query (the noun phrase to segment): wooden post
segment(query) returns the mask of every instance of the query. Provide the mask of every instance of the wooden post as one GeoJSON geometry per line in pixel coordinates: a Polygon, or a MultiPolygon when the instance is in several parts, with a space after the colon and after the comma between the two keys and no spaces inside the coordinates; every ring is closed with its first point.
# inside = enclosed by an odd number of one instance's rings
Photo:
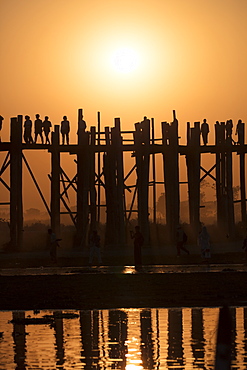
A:
{"type": "MultiPolygon", "coordinates": [[[[97,221],[99,224],[100,220],[100,211],[101,195],[100,191],[101,187],[100,186],[100,182],[101,164],[101,155],[100,151],[98,151],[97,162],[97,172],[98,178],[97,197],[97,205],[98,203],[97,212],[97,221]]],[[[98,146],[100,146],[100,135],[101,125],[100,112],[98,112],[97,115],[97,124],[98,122],[97,129],[98,133],[97,142],[98,146]]]]}
{"type": "Polygon", "coordinates": [[[21,250],[23,242],[23,215],[22,192],[22,115],[17,117],[11,118],[11,138],[10,161],[10,232],[11,248],[14,250],[21,250]]]}
{"type": "Polygon", "coordinates": [[[136,158],[137,180],[137,189],[138,217],[138,222],[142,233],[144,237],[144,242],[147,246],[150,242],[149,219],[149,209],[148,205],[149,193],[149,174],[150,152],[150,120],[145,117],[143,121],[135,125],[137,130],[134,132],[135,154],[136,158]]]}
{"type": "MultiPolygon", "coordinates": [[[[153,181],[153,221],[155,225],[156,223],[156,166],[155,157],[155,153],[153,153],[152,156],[152,163],[153,181]]],[[[155,145],[155,137],[154,122],[154,118],[152,118],[151,121],[152,142],[153,148],[155,145]]]]}
{"type": "Polygon", "coordinates": [[[220,205],[222,188],[221,183],[221,164],[220,157],[221,159],[220,148],[221,127],[219,123],[215,123],[215,138],[216,156],[215,154],[216,160],[216,177],[216,190],[217,210],[217,225],[218,227],[222,226],[221,224],[220,209],[221,209],[220,205]]]}
{"type": "Polygon", "coordinates": [[[77,233],[76,242],[77,246],[84,247],[86,243],[87,229],[89,221],[89,185],[90,163],[89,138],[89,132],[82,132],[80,139],[80,144],[78,144],[77,163],[77,222],[77,233]]]}
{"type": "Polygon", "coordinates": [[[226,161],[225,152],[226,148],[225,137],[225,122],[215,123],[215,130],[216,162],[216,187],[217,209],[217,225],[220,229],[224,230],[228,227],[227,222],[227,202],[226,179],[226,161]]]}
{"type": "Polygon", "coordinates": [[[176,228],[179,223],[180,219],[179,199],[180,199],[179,179],[178,158],[178,122],[176,118],[170,125],[166,122],[162,122],[162,137],[163,147],[162,152],[163,156],[164,178],[165,188],[166,210],[166,222],[169,235],[168,236],[169,241],[173,243],[175,242],[176,232],[176,228]]]}
{"type": "Polygon", "coordinates": [[[241,206],[241,219],[244,224],[246,224],[246,219],[247,221],[246,214],[246,190],[245,171],[245,154],[244,150],[245,136],[245,125],[242,121],[242,138],[241,136],[240,146],[241,150],[239,155],[240,159],[240,186],[241,206]]]}
{"type": "Polygon", "coordinates": [[[114,149],[111,140],[109,129],[109,127],[106,127],[105,130],[106,146],[106,150],[103,157],[103,170],[105,186],[106,211],[106,221],[105,244],[110,245],[117,244],[118,236],[117,237],[118,227],[118,220],[116,216],[117,202],[116,176],[116,162],[114,149]]]}
{"type": "Polygon", "coordinates": [[[117,195],[116,204],[116,214],[118,226],[117,230],[118,240],[118,244],[125,244],[126,239],[125,234],[125,204],[124,181],[124,174],[123,159],[122,142],[120,122],[120,118],[115,118],[114,122],[115,126],[112,132],[112,144],[115,155],[116,179],[116,197],[117,195]]]}
{"type": "Polygon", "coordinates": [[[79,109],[78,110],[78,125],[79,127],[79,123],[82,119],[83,115],[83,109],[81,108],[79,109]]]}
{"type": "Polygon", "coordinates": [[[229,236],[234,236],[235,232],[235,222],[234,211],[233,194],[233,190],[232,169],[232,143],[228,142],[228,147],[226,153],[226,185],[227,205],[227,224],[228,228],[227,233],[228,231],[229,236]]]}
{"type": "Polygon", "coordinates": [[[90,228],[91,230],[96,229],[97,219],[96,198],[95,177],[95,154],[96,134],[96,129],[95,127],[91,127],[91,132],[90,151],[89,153],[90,157],[89,166],[90,164],[89,172],[90,170],[89,179],[90,199],[90,228]]]}
{"type": "Polygon", "coordinates": [[[194,122],[194,128],[189,128],[189,124],[186,129],[190,130],[190,134],[187,134],[187,138],[189,137],[188,149],[188,153],[186,156],[187,170],[188,184],[189,204],[189,208],[190,224],[194,233],[194,238],[198,234],[200,221],[200,122],[194,122]]]}
{"type": "Polygon", "coordinates": [[[54,125],[54,132],[52,132],[51,141],[51,227],[54,233],[58,236],[60,236],[60,160],[59,137],[59,125],[54,125]]]}
{"type": "Polygon", "coordinates": [[[111,131],[111,138],[109,130],[108,126],[105,129],[106,144],[107,148],[103,158],[103,170],[105,182],[106,213],[107,218],[106,225],[106,233],[105,240],[106,244],[110,244],[121,245],[125,244],[126,237],[125,236],[125,227],[124,182],[123,157],[122,148],[122,141],[120,125],[120,119],[116,118],[114,127],[111,131]]]}

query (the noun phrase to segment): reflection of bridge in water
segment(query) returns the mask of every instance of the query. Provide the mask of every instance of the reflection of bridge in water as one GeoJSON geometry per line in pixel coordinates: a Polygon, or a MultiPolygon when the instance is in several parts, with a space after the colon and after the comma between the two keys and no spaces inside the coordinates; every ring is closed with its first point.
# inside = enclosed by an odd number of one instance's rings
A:
{"type": "MultiPolygon", "coordinates": [[[[217,206],[217,224],[230,235],[234,235],[235,224],[233,190],[233,152],[239,156],[240,192],[241,213],[242,221],[246,222],[245,158],[247,147],[244,142],[244,123],[239,133],[239,145],[233,145],[232,139],[227,133],[224,121],[215,125],[215,145],[200,145],[201,131],[200,122],[195,122],[193,127],[187,122],[187,145],[179,145],[178,122],[174,110],[171,124],[165,122],[161,123],[162,138],[155,138],[154,119],[150,120],[145,117],[142,122],[136,123],[133,131],[121,131],[120,118],[115,119],[114,127],[105,127],[101,131],[100,116],[98,112],[98,126],[78,134],[78,145],[60,145],[59,136],[59,126],[55,124],[51,145],[22,143],[22,116],[11,118],[11,142],[0,143],[0,152],[7,152],[0,171],[1,176],[10,167],[9,184],[0,176],[1,184],[10,191],[10,200],[1,204],[10,204],[10,231],[12,248],[16,249],[21,248],[23,237],[22,168],[23,161],[27,168],[50,216],[52,229],[59,235],[60,227],[61,204],[65,208],[77,230],[76,245],[84,245],[88,228],[95,228],[100,219],[103,205],[106,210],[106,227],[105,238],[107,244],[123,244],[126,240],[126,226],[135,211],[137,213],[138,221],[145,238],[146,245],[150,242],[149,217],[156,223],[157,216],[156,203],[156,188],[158,184],[164,184],[167,230],[170,240],[174,239],[176,226],[180,221],[180,186],[183,182],[179,181],[180,165],[180,157],[185,156],[186,162],[190,226],[195,236],[198,232],[200,221],[200,182],[209,176],[215,183],[217,206]],[[24,154],[27,150],[45,150],[51,154],[50,195],[50,205],[46,201],[24,154]],[[76,155],[77,172],[73,178],[69,178],[60,163],[61,152],[76,155]],[[215,157],[214,164],[209,170],[202,166],[201,160],[204,153],[215,157]],[[71,190],[76,191],[77,211],[71,211],[68,200],[68,193],[71,190]],[[163,181],[157,181],[157,155],[162,156],[163,181]],[[124,159],[128,153],[134,164],[127,172],[124,159]],[[128,192],[132,197],[129,209],[127,209],[126,198],[128,192]],[[134,184],[127,183],[134,172],[136,174],[134,184]],[[152,215],[149,214],[149,204],[152,203],[152,215]]],[[[78,126],[82,118],[82,108],[78,114],[78,126]]]]}
{"type": "MultiPolygon", "coordinates": [[[[215,346],[219,308],[203,308],[151,309],[146,308],[142,309],[130,309],[69,311],[75,315],[68,318],[68,311],[46,311],[36,312],[30,311],[0,312],[0,318],[1,330],[3,330],[0,349],[1,367],[11,369],[15,363],[18,369],[30,368],[41,368],[45,370],[53,368],[108,369],[168,369],[172,368],[187,369],[195,369],[199,368],[210,369],[214,367],[215,346]],[[28,323],[30,319],[38,320],[45,315],[53,316],[52,325],[28,323]]],[[[246,369],[247,317],[247,307],[230,307],[233,322],[231,355],[232,359],[232,368],[246,369]]]]}

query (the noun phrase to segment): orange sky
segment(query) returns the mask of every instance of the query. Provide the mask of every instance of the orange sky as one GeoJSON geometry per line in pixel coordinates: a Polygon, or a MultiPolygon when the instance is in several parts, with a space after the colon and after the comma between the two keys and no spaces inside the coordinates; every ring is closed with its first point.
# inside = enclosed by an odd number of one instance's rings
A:
{"type": "Polygon", "coordinates": [[[201,121],[206,117],[210,125],[231,118],[235,121],[240,118],[247,122],[245,97],[247,93],[247,71],[246,67],[247,51],[247,0],[124,0],[91,0],[0,0],[0,46],[1,60],[0,79],[1,83],[0,96],[0,114],[5,118],[2,139],[7,141],[9,137],[9,118],[18,114],[29,114],[33,120],[36,113],[49,116],[53,124],[59,124],[63,115],[67,115],[71,123],[72,142],[76,140],[77,108],[84,108],[84,117],[89,127],[96,124],[97,111],[101,111],[102,125],[112,126],[114,117],[121,117],[122,129],[132,129],[134,122],[141,120],[144,115],[155,118],[157,128],[162,120],[172,121],[172,109],[176,110],[180,125],[181,135],[185,136],[186,121],[201,121]],[[112,67],[111,56],[120,47],[131,48],[138,55],[139,61],[135,70],[129,73],[118,72],[112,67]]]}

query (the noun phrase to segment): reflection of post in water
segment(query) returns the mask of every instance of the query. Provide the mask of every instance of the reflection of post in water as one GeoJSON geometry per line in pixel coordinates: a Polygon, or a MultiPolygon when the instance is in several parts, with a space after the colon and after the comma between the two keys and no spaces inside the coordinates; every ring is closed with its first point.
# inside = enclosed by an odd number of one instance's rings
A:
{"type": "Polygon", "coordinates": [[[216,347],[215,366],[215,370],[231,370],[231,346],[232,324],[232,320],[230,311],[229,307],[225,306],[220,309],[218,325],[217,340],[216,347]]]}
{"type": "MultiPolygon", "coordinates": [[[[23,324],[18,324],[14,323],[13,326],[13,330],[14,350],[15,352],[14,361],[17,366],[16,365],[16,370],[22,370],[26,369],[25,361],[26,359],[26,338],[25,325],[23,324]]],[[[21,319],[25,319],[25,312],[13,312],[12,315],[13,316],[13,320],[21,319]]]]}
{"type": "Polygon", "coordinates": [[[237,357],[237,350],[236,343],[237,345],[236,320],[236,308],[233,307],[229,308],[229,309],[231,321],[231,357],[232,361],[236,361],[237,357]]]}
{"type": "Polygon", "coordinates": [[[125,342],[127,338],[127,314],[121,310],[117,310],[111,311],[110,309],[109,314],[109,326],[108,333],[110,345],[109,343],[109,358],[114,360],[119,359],[119,361],[114,361],[115,368],[124,370],[126,366],[126,359],[125,355],[126,353],[126,349],[125,342]]]}
{"type": "Polygon", "coordinates": [[[82,347],[81,356],[82,360],[85,364],[84,370],[90,369],[97,368],[100,356],[99,345],[99,311],[80,311],[80,321],[81,339],[82,347]]]}
{"type": "MultiPolygon", "coordinates": [[[[244,338],[247,338],[247,309],[245,306],[244,311],[244,338]]],[[[243,343],[244,348],[244,352],[247,353],[247,343],[246,339],[243,343]]]]}
{"type": "Polygon", "coordinates": [[[63,365],[64,363],[64,350],[63,331],[63,320],[61,316],[61,311],[58,311],[58,312],[54,312],[55,322],[54,321],[54,326],[56,345],[56,356],[57,360],[56,365],[63,365]]]}
{"type": "Polygon", "coordinates": [[[195,365],[199,365],[203,363],[204,359],[204,353],[205,349],[204,346],[203,325],[203,320],[202,309],[195,308],[197,309],[192,309],[192,348],[194,360],[195,365]]]}
{"type": "Polygon", "coordinates": [[[152,336],[153,332],[152,329],[151,310],[149,309],[147,310],[142,310],[140,314],[141,330],[141,345],[142,363],[144,368],[147,369],[153,369],[154,365],[154,352],[152,336]]]}
{"type": "Polygon", "coordinates": [[[183,359],[182,338],[182,311],[181,309],[177,310],[174,310],[170,309],[168,313],[168,346],[169,344],[168,351],[168,365],[171,366],[177,364],[183,365],[183,359]]]}

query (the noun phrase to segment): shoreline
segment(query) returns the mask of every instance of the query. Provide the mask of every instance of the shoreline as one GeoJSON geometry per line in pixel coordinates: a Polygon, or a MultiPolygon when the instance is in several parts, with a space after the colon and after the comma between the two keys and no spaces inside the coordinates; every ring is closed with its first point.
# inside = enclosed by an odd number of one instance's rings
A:
{"type": "Polygon", "coordinates": [[[247,306],[247,272],[224,271],[219,272],[174,273],[157,273],[153,274],[143,273],[132,274],[106,273],[78,274],[68,275],[0,276],[0,289],[1,295],[0,310],[61,309],[75,309],[82,310],[124,308],[192,307],[214,307],[226,304],[233,306],[247,306]]]}

